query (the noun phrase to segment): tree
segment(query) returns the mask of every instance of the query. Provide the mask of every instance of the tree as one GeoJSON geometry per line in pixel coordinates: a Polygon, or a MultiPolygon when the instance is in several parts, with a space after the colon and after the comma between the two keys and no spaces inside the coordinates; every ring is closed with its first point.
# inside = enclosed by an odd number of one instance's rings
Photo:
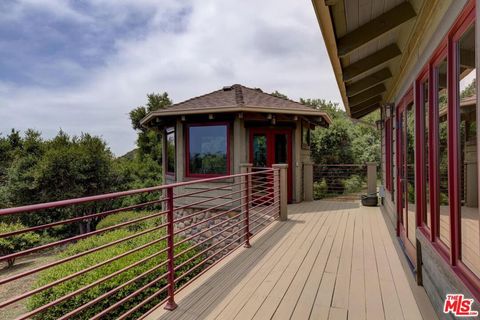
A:
{"type": "MultiPolygon", "coordinates": [[[[80,137],[70,137],[61,130],[52,140],[43,141],[39,133],[28,129],[24,138],[20,138],[18,146],[13,155],[13,160],[7,171],[5,183],[2,191],[4,205],[12,207],[36,203],[41,203],[105,193],[113,191],[117,188],[116,181],[118,180],[113,167],[113,156],[103,139],[83,133],[80,137]]],[[[98,209],[97,207],[78,206],[74,208],[64,208],[31,214],[19,215],[18,219],[25,225],[32,226],[84,215],[98,209]]],[[[80,232],[91,230],[93,221],[78,224],[80,232]]],[[[65,233],[78,232],[71,228],[65,233]]]]}
{"type": "Polygon", "coordinates": [[[129,114],[133,129],[137,131],[138,135],[137,140],[138,152],[141,158],[148,156],[161,164],[162,155],[161,154],[161,142],[160,135],[152,129],[144,128],[141,124],[141,120],[149,113],[153,111],[166,108],[172,104],[172,100],[168,97],[168,93],[164,92],[163,94],[154,94],[156,93],[147,94],[147,102],[145,106],[140,106],[132,110],[129,114]]]}
{"type": "Polygon", "coordinates": [[[476,79],[473,79],[471,83],[464,88],[461,92],[460,96],[462,99],[465,98],[473,96],[476,94],[476,79]]]}
{"type": "Polygon", "coordinates": [[[300,103],[304,104],[304,105],[312,107],[312,108],[326,112],[332,119],[336,118],[340,116],[345,116],[345,112],[341,109],[339,108],[339,104],[331,101],[328,101],[324,99],[308,99],[300,98],[300,103]]]}
{"type": "Polygon", "coordinates": [[[279,92],[280,91],[275,90],[275,91],[270,94],[276,97],[284,99],[288,99],[288,96],[284,94],[279,92]]]}
{"type": "Polygon", "coordinates": [[[380,162],[380,134],[376,128],[375,121],[379,119],[379,115],[378,111],[371,114],[365,117],[360,121],[349,118],[345,111],[341,109],[338,104],[333,102],[322,99],[300,99],[301,103],[316,109],[326,112],[332,119],[332,124],[327,128],[318,128],[313,131],[311,148],[312,158],[316,164],[350,164],[355,163],[360,164],[373,161],[380,162]]]}

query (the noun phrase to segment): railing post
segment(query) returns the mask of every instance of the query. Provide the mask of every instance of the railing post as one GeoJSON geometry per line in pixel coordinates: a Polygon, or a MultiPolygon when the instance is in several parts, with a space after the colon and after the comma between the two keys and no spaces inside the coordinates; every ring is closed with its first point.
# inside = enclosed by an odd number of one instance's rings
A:
{"type": "Polygon", "coordinates": [[[275,169],[274,174],[274,192],[279,192],[280,202],[280,209],[279,215],[280,221],[286,221],[288,218],[288,210],[287,206],[288,200],[288,183],[287,174],[288,164],[274,164],[272,167],[275,169]]]}
{"type": "Polygon", "coordinates": [[[372,194],[377,192],[377,163],[373,162],[368,162],[370,163],[366,163],[367,167],[367,190],[368,194],[372,194]]]}
{"type": "Polygon", "coordinates": [[[303,175],[304,189],[304,201],[313,201],[313,163],[311,162],[304,162],[303,167],[303,171],[304,177],[303,175]]]}
{"type": "MultiPolygon", "coordinates": [[[[249,209],[250,205],[251,197],[252,182],[251,175],[242,176],[242,182],[241,187],[246,189],[242,194],[242,206],[244,211],[245,227],[245,243],[244,248],[251,248],[250,239],[250,214],[249,209]]],[[[244,174],[251,173],[253,165],[251,164],[241,164],[241,173],[244,174]]]]}
{"type": "Polygon", "coordinates": [[[171,311],[177,308],[174,298],[175,290],[175,281],[174,258],[174,212],[173,191],[173,187],[168,187],[167,190],[167,248],[168,261],[167,265],[168,271],[168,300],[164,308],[171,311]]]}

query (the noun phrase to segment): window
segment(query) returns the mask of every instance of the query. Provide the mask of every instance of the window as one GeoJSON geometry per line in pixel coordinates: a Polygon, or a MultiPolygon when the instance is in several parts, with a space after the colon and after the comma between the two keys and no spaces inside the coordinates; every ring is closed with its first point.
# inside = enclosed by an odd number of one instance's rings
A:
{"type": "Polygon", "coordinates": [[[166,173],[172,175],[176,174],[175,173],[175,164],[176,150],[175,146],[176,140],[175,129],[176,128],[172,127],[166,129],[166,162],[166,173]]]}
{"type": "Polygon", "coordinates": [[[460,202],[460,233],[461,237],[460,242],[460,257],[463,263],[478,277],[480,277],[480,232],[478,204],[477,139],[477,131],[476,92],[475,39],[475,28],[472,24],[456,43],[456,67],[455,65],[457,83],[456,94],[456,107],[460,115],[458,126],[460,141],[458,154],[460,162],[459,177],[460,194],[458,198],[460,202]]]}
{"type": "Polygon", "coordinates": [[[438,232],[440,240],[448,247],[450,247],[450,212],[449,189],[449,182],[448,169],[449,165],[448,148],[448,95],[447,84],[448,80],[447,73],[447,56],[434,68],[436,95],[436,107],[438,119],[438,139],[437,143],[438,147],[438,166],[439,188],[439,199],[438,197],[439,206],[437,216],[439,223],[439,228],[438,232]]]}
{"type": "Polygon", "coordinates": [[[187,125],[187,176],[212,176],[225,175],[229,174],[229,128],[228,124],[214,124],[210,125],[187,125]]]}
{"type": "MultiPolygon", "coordinates": [[[[428,77],[419,83],[417,94],[420,98],[419,102],[423,107],[420,119],[424,128],[419,139],[427,142],[422,149],[423,167],[418,170],[423,176],[421,180],[429,191],[424,197],[426,204],[423,209],[425,219],[430,216],[432,220],[424,220],[423,226],[430,224],[430,238],[434,248],[452,268],[451,272],[456,274],[471,291],[476,298],[480,300],[480,220],[478,204],[478,165],[477,116],[478,110],[476,92],[476,58],[477,54],[475,46],[475,1],[469,0],[454,24],[428,63],[428,77]]],[[[422,195],[422,190],[417,189],[417,198],[422,195]]],[[[428,230],[421,227],[420,231],[428,234],[428,230]]]]}
{"type": "Polygon", "coordinates": [[[392,143],[393,145],[392,136],[392,120],[393,119],[389,118],[385,121],[385,147],[386,169],[386,178],[385,185],[387,190],[391,192],[392,190],[392,162],[393,158],[392,153],[392,143]]]}
{"type": "Polygon", "coordinates": [[[405,114],[405,140],[406,162],[405,167],[407,199],[406,212],[408,215],[407,228],[408,226],[407,235],[408,238],[415,247],[416,244],[415,237],[416,221],[416,196],[415,173],[415,116],[414,106],[413,102],[409,104],[408,103],[405,114]]]}
{"type": "Polygon", "coordinates": [[[392,146],[392,152],[390,160],[391,162],[391,189],[392,187],[391,194],[391,198],[392,202],[396,202],[396,192],[397,188],[396,183],[396,177],[395,170],[397,170],[396,165],[396,156],[397,152],[396,147],[397,139],[396,135],[397,125],[396,123],[397,119],[395,115],[395,112],[393,112],[391,120],[391,124],[392,128],[391,132],[392,146]]]}
{"type": "Polygon", "coordinates": [[[430,164],[429,136],[430,130],[429,131],[430,122],[429,124],[430,119],[429,114],[430,114],[429,101],[429,83],[428,78],[420,84],[420,102],[421,106],[420,110],[422,116],[423,126],[423,135],[422,139],[423,149],[423,172],[424,194],[423,219],[423,223],[429,228],[431,228],[431,221],[430,198],[430,164]]]}

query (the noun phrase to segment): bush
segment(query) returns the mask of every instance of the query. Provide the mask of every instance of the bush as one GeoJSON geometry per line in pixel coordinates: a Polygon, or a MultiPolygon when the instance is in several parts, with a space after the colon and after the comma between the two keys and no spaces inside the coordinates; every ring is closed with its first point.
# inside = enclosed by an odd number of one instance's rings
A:
{"type": "MultiPolygon", "coordinates": [[[[166,247],[166,241],[162,241],[133,253],[41,292],[31,298],[28,302],[29,309],[33,310],[83,287],[162,250],[166,247]]],[[[82,270],[162,237],[166,234],[163,228],[159,230],[151,232],[52,268],[40,273],[34,287],[37,288],[82,270]]],[[[167,259],[166,252],[142,263],[63,302],[49,308],[34,318],[36,319],[56,319],[117,287],[162,263],[167,259]]],[[[164,266],[149,273],[97,303],[90,306],[78,315],[68,319],[88,319],[102,311],[142,287],[153,281],[166,273],[166,267],[164,266]]],[[[80,241],[67,247],[65,251],[59,255],[59,258],[67,257],[132,235],[138,232],[128,228],[121,228],[116,230],[106,232],[80,241]]],[[[116,319],[123,313],[131,309],[166,285],[166,279],[162,279],[155,282],[155,284],[143,290],[136,296],[123,303],[116,309],[101,318],[103,319],[116,319]]],[[[139,214],[138,212],[129,212],[122,215],[111,215],[98,224],[102,227],[114,225],[139,214]]],[[[153,299],[129,317],[136,318],[157,304],[166,297],[166,291],[153,299]]],[[[174,260],[177,265],[194,256],[199,252],[194,249],[174,260]]],[[[190,269],[199,263],[201,258],[197,258],[176,272],[177,276],[190,269]]],[[[177,287],[183,284],[201,271],[201,267],[177,283],[177,287]]],[[[178,253],[190,247],[191,243],[186,242],[176,248],[174,252],[178,253]]]]}
{"type": "MultiPolygon", "coordinates": [[[[156,212],[142,211],[127,211],[109,215],[104,218],[97,224],[96,229],[104,229],[116,225],[130,221],[144,217],[154,214],[156,212]]],[[[133,231],[139,231],[137,230],[152,228],[162,222],[161,216],[145,220],[125,226],[128,230],[133,231]]]]}
{"type": "MultiPolygon", "coordinates": [[[[0,238],[0,255],[4,256],[10,254],[23,250],[31,248],[35,246],[41,242],[41,237],[37,234],[33,232],[28,232],[24,233],[9,237],[0,238]]],[[[24,229],[27,228],[20,223],[8,223],[0,222],[0,234],[2,234],[24,229]]],[[[7,259],[7,263],[8,267],[14,266],[15,258],[7,259]]]]}
{"type": "Polygon", "coordinates": [[[343,179],[344,192],[345,194],[349,194],[358,192],[362,190],[364,183],[363,179],[358,175],[353,175],[348,178],[344,180],[343,179]]]}
{"type": "Polygon", "coordinates": [[[319,182],[314,182],[313,188],[314,198],[316,200],[318,200],[326,197],[328,191],[328,187],[327,183],[325,179],[323,179],[319,182]]]}

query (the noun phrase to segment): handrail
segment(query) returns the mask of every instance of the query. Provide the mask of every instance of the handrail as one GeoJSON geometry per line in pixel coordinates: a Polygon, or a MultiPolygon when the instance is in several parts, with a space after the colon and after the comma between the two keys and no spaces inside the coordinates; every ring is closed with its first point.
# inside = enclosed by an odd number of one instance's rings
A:
{"type": "Polygon", "coordinates": [[[240,246],[251,247],[250,239],[280,216],[280,169],[262,168],[263,170],[218,177],[194,180],[152,187],[4,209],[0,210],[0,215],[14,221],[28,215],[37,214],[40,218],[59,208],[72,209],[66,218],[46,219],[44,223],[28,225],[24,228],[0,234],[0,239],[6,240],[27,233],[44,233],[59,227],[95,221],[124,212],[133,212],[132,218],[97,229],[93,224],[93,229],[79,234],[67,234],[62,238],[56,238],[34,246],[0,255],[0,262],[41,252],[51,255],[55,255],[86,239],[102,239],[118,230],[125,230],[118,239],[113,237],[106,242],[100,242],[92,247],[72,247],[73,251],[42,264],[24,267],[29,268],[3,278],[0,272],[0,284],[14,286],[16,282],[34,274],[41,275],[61,265],[62,270],[77,263],[83,267],[70,273],[61,273],[47,281],[9,296],[0,302],[0,308],[6,308],[26,300],[87,275],[91,275],[92,282],[75,284],[61,296],[45,295],[45,303],[33,307],[17,319],[39,317],[53,308],[61,308],[68,305],[60,319],[67,319],[82,312],[93,312],[89,317],[96,320],[115,311],[115,318],[123,319],[143,308],[147,303],[162,304],[168,311],[176,308],[175,295],[197,277],[212,267],[240,246]],[[82,206],[105,200],[119,200],[136,195],[150,195],[141,198],[143,202],[125,205],[117,201],[109,202],[110,207],[90,211],[82,216],[82,206]],[[86,301],[76,298],[89,290],[128,274],[124,282],[86,301]],[[106,308],[99,310],[95,309],[106,299],[117,297],[121,300],[113,300],[106,308]],[[205,189],[184,193],[183,188],[192,185],[202,185],[205,189]],[[119,265],[107,274],[98,273],[99,277],[92,276],[107,266],[119,265]],[[131,302],[134,297],[137,302],[140,296],[142,301],[132,304],[129,309],[120,311],[119,307],[131,302]],[[116,251],[102,260],[101,254],[117,248],[123,246],[125,251],[116,251]],[[204,184],[211,182],[225,180],[228,185],[219,187],[204,184]],[[120,261],[130,261],[126,266],[120,261]],[[134,212],[144,212],[137,216],[134,212]],[[82,265],[87,260],[89,265],[82,265]],[[121,290],[126,291],[118,296],[121,290]]]}
{"type": "Polygon", "coordinates": [[[258,172],[244,173],[225,176],[215,177],[195,180],[164,185],[153,187],[137,189],[126,191],[116,192],[93,196],[84,197],[38,204],[29,205],[4,209],[0,209],[0,216],[28,212],[36,211],[53,208],[54,207],[63,207],[71,205],[81,204],[89,202],[93,202],[102,200],[106,200],[144,193],[148,193],[165,190],[170,187],[173,188],[195,184],[217,181],[234,178],[272,172],[275,169],[268,169],[258,172]]]}

